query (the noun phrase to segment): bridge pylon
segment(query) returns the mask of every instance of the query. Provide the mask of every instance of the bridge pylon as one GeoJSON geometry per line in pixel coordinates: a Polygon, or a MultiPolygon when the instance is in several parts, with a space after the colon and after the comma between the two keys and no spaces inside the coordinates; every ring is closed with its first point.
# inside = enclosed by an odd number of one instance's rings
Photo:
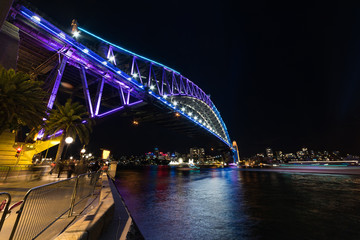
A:
{"type": "Polygon", "coordinates": [[[236,142],[237,141],[233,141],[232,145],[233,145],[234,158],[234,162],[237,163],[241,162],[240,161],[239,151],[238,146],[236,142]]]}

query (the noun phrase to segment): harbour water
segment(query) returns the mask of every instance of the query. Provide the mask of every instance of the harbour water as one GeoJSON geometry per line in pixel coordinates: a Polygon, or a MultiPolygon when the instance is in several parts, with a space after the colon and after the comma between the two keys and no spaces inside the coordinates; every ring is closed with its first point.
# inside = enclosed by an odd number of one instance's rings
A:
{"type": "Polygon", "coordinates": [[[139,170],[121,170],[116,181],[116,185],[145,239],[343,239],[360,239],[360,175],[344,175],[290,172],[291,173],[262,171],[249,171],[242,169],[221,168],[217,169],[203,169],[191,171],[180,171],[166,167],[150,167],[139,170]]]}

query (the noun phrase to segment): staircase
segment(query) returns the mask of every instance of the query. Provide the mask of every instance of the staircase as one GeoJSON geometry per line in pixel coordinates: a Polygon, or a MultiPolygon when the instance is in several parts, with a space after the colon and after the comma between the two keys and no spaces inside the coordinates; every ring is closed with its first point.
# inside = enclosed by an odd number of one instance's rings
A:
{"type": "Polygon", "coordinates": [[[14,148],[15,140],[15,133],[11,133],[10,131],[4,131],[0,136],[0,165],[15,165],[17,160],[16,156],[15,158],[16,153],[16,149],[14,148]]]}
{"type": "Polygon", "coordinates": [[[3,165],[13,166],[17,164],[18,165],[32,165],[32,159],[34,155],[43,151],[60,143],[61,136],[45,141],[37,141],[34,143],[15,143],[15,133],[11,133],[10,131],[4,131],[0,136],[0,166],[3,165]],[[16,149],[19,147],[22,147],[22,152],[21,150],[20,158],[15,157],[16,153],[16,149]]]}

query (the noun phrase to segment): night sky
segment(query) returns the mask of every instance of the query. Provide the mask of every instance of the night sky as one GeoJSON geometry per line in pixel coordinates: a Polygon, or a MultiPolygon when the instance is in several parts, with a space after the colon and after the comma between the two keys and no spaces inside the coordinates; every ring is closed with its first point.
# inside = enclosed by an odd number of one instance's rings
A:
{"type": "MultiPolygon", "coordinates": [[[[112,42],[177,70],[201,87],[211,98],[220,112],[227,126],[231,139],[238,142],[241,156],[249,156],[263,151],[268,147],[285,152],[293,152],[304,146],[316,150],[339,150],[344,153],[360,154],[360,4],[351,5],[341,1],[201,1],[176,0],[158,1],[109,1],[103,0],[67,1],[29,0],[34,6],[51,17],[51,21],[70,28],[71,19],[76,18],[80,26],[112,42]]],[[[187,141],[163,128],[132,127],[117,119],[112,118],[96,127],[90,145],[94,149],[100,147],[109,148],[119,154],[123,153],[151,151],[155,145],[166,151],[182,150],[197,142],[187,141]]]]}

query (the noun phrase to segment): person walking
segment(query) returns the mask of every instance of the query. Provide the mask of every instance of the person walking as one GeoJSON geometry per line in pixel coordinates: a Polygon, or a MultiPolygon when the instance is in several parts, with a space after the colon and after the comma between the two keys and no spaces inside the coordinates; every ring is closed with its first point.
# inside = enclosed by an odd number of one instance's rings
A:
{"type": "Polygon", "coordinates": [[[99,163],[99,161],[95,161],[95,162],[92,167],[91,169],[93,172],[97,172],[100,168],[101,167],[99,163]]]}
{"type": "Polygon", "coordinates": [[[75,170],[75,164],[74,160],[70,160],[68,164],[67,174],[67,178],[71,178],[71,177],[75,170]]]}
{"type": "Polygon", "coordinates": [[[63,172],[64,166],[64,164],[61,160],[59,163],[58,174],[58,178],[60,178],[61,174],[62,170],[63,172]]]}
{"type": "Polygon", "coordinates": [[[56,166],[55,162],[53,162],[49,165],[51,166],[51,169],[49,173],[51,176],[54,170],[55,170],[55,166],[56,166]]]}

